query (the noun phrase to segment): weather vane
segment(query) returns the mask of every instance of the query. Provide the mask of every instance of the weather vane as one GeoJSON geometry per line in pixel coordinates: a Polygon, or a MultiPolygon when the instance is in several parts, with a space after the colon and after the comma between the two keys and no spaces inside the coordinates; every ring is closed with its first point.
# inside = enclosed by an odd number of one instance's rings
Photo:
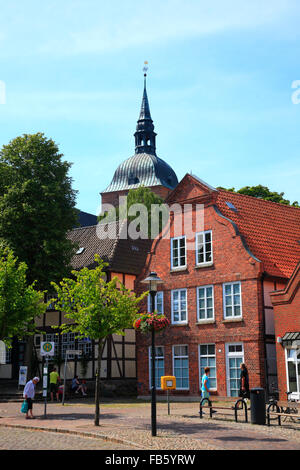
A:
{"type": "Polygon", "coordinates": [[[145,78],[147,76],[148,66],[148,61],[146,61],[145,60],[143,69],[144,75],[145,78]]]}

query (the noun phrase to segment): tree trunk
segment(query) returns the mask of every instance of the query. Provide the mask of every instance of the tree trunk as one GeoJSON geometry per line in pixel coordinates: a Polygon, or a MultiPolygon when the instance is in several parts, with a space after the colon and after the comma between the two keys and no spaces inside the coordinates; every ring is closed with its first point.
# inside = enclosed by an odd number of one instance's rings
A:
{"type": "Polygon", "coordinates": [[[33,362],[33,355],[34,341],[34,337],[32,336],[27,336],[25,340],[26,340],[26,346],[25,353],[24,362],[27,367],[27,376],[28,380],[32,378],[33,370],[32,364],[33,362]]]}
{"type": "Polygon", "coordinates": [[[102,340],[99,340],[98,345],[98,357],[97,366],[96,377],[95,398],[95,420],[94,422],[95,426],[99,426],[100,410],[100,380],[101,368],[102,348],[102,340]]]}

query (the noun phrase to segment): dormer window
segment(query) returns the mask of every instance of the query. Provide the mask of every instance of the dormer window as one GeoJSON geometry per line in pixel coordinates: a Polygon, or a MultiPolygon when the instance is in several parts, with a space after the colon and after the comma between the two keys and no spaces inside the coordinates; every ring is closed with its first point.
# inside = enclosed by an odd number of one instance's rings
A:
{"type": "Polygon", "coordinates": [[[130,175],[128,178],[128,183],[129,185],[138,184],[139,182],[139,178],[135,176],[130,175]]]}

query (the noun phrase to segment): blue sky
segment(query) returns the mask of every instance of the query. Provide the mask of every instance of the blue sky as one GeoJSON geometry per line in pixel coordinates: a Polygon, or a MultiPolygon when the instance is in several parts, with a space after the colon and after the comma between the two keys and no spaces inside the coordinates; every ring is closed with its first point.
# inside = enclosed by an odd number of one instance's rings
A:
{"type": "Polygon", "coordinates": [[[103,0],[17,1],[0,1],[0,80],[6,84],[6,104],[0,104],[0,147],[18,135],[40,131],[54,139],[67,160],[73,162],[71,173],[78,193],[77,207],[95,214],[100,204],[99,193],[108,185],[118,164],[134,153],[134,133],[142,97],[144,60],[149,61],[148,90],[151,112],[157,134],[157,154],[171,165],[180,179],[188,172],[192,172],[211,185],[238,188],[247,185],[263,184],[276,191],[283,191],[289,200],[300,200],[300,106],[292,103],[292,83],[300,78],[299,48],[300,44],[300,2],[296,0],[213,0],[209,2],[200,0],[128,0],[109,2],[103,0]]]}

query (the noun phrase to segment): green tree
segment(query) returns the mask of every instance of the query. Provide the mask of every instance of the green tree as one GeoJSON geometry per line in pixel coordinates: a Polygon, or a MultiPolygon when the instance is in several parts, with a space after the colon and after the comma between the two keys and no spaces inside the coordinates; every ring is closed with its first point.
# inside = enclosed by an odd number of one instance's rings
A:
{"type": "MultiPolygon", "coordinates": [[[[54,141],[46,138],[44,134],[38,133],[31,135],[25,134],[12,140],[8,145],[4,145],[0,151],[0,239],[12,250],[19,260],[24,261],[28,267],[27,276],[30,283],[35,281],[38,289],[45,290],[50,287],[50,281],[58,281],[70,272],[70,262],[74,249],[73,245],[66,235],[77,223],[78,217],[75,207],[75,197],[76,193],[72,188],[72,181],[68,174],[71,164],[62,160],[62,155],[54,141]]],[[[28,367],[28,374],[31,374],[31,369],[33,346],[33,337],[28,337],[26,343],[25,363],[28,367]]]]}
{"type": "Polygon", "coordinates": [[[271,191],[268,187],[260,185],[255,186],[246,186],[236,191],[235,188],[231,188],[227,189],[222,187],[218,187],[217,189],[224,189],[232,192],[236,192],[242,194],[266,200],[275,202],[286,205],[290,205],[296,207],[300,207],[297,200],[292,203],[288,200],[284,198],[284,192],[279,193],[275,191],[271,191]]]}
{"type": "Polygon", "coordinates": [[[47,138],[41,133],[14,138],[8,145],[3,146],[0,152],[0,237],[13,251],[18,258],[26,263],[28,267],[28,278],[30,282],[36,280],[38,288],[44,290],[48,288],[51,280],[56,282],[62,279],[70,270],[70,262],[74,248],[70,240],[66,236],[68,231],[72,229],[77,221],[77,213],[75,207],[75,197],[76,193],[72,188],[72,181],[68,174],[71,164],[62,160],[62,156],[53,140],[47,138]]]}
{"type": "MultiPolygon", "coordinates": [[[[115,220],[122,220],[126,219],[130,222],[136,219],[139,215],[128,215],[132,206],[136,204],[141,204],[145,207],[147,211],[147,215],[148,225],[139,227],[139,230],[146,235],[150,237],[151,231],[151,224],[153,212],[151,209],[154,207],[161,210],[165,215],[168,215],[167,209],[164,205],[163,199],[157,195],[148,188],[141,186],[140,188],[134,189],[129,190],[126,200],[126,203],[120,206],[108,213],[103,214],[98,217],[98,221],[100,222],[104,220],[107,222],[115,220]]],[[[162,230],[163,222],[165,219],[161,216],[159,223],[158,230],[161,231],[162,230]]]]}
{"type": "Polygon", "coordinates": [[[87,337],[98,342],[98,357],[96,378],[95,407],[95,425],[99,426],[100,406],[100,382],[101,362],[103,346],[105,339],[112,334],[124,334],[124,328],[131,328],[138,312],[138,304],[145,297],[146,293],[138,297],[133,292],[129,290],[115,277],[107,283],[105,269],[109,265],[103,262],[97,254],[94,259],[98,264],[95,269],[84,268],[79,271],[72,271],[73,278],[66,278],[58,284],[52,283],[57,295],[57,307],[65,312],[65,317],[72,320],[72,324],[64,324],[60,326],[62,333],[71,332],[77,334],[77,338],[87,337]]]}
{"type": "Polygon", "coordinates": [[[0,248],[0,339],[10,346],[13,336],[21,338],[29,334],[33,334],[35,330],[34,319],[45,312],[46,308],[44,301],[44,294],[35,290],[34,284],[28,285],[26,276],[27,266],[23,261],[19,263],[11,250],[0,248]]]}

